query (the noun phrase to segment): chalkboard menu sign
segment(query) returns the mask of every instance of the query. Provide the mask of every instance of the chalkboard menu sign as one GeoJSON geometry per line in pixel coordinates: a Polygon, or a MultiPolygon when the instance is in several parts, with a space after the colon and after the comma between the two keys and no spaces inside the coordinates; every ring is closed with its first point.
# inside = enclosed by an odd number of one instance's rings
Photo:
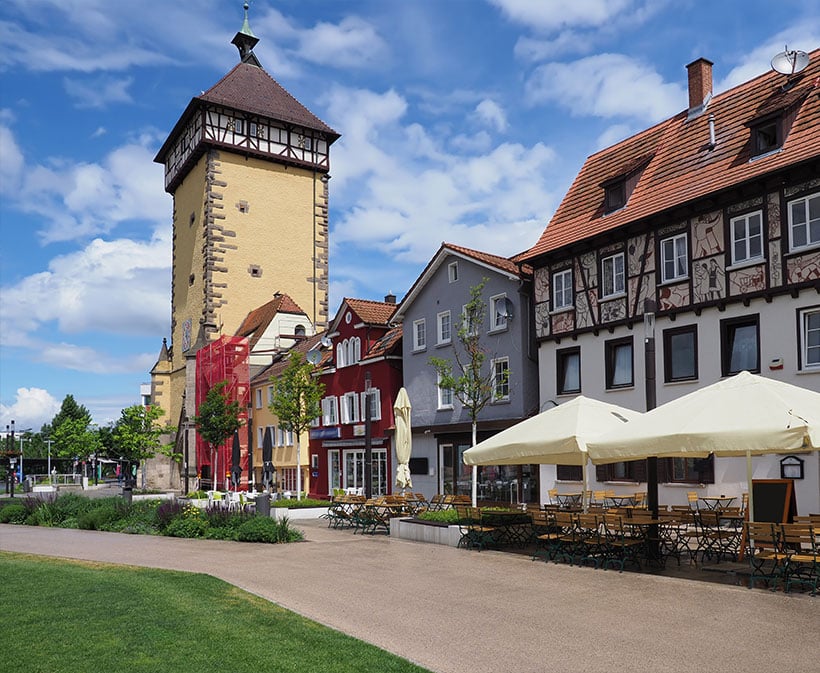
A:
{"type": "Polygon", "coordinates": [[[770,480],[753,480],[752,484],[753,504],[753,515],[755,521],[782,523],[791,523],[797,512],[793,481],[789,479],[772,479],[770,480]]]}

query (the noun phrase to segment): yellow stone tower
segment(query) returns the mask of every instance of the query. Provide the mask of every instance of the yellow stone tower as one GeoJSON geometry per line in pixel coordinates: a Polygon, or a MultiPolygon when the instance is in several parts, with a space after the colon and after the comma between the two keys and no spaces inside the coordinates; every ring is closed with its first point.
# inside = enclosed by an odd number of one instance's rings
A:
{"type": "Polygon", "coordinates": [[[164,419],[173,426],[182,421],[183,399],[189,417],[193,415],[191,366],[197,349],[221,335],[233,335],[249,312],[271,300],[276,292],[286,293],[306,312],[318,330],[328,324],[328,187],[331,145],[340,136],[295,99],[263,69],[252,51],[258,40],[249,27],[246,2],[244,25],[231,41],[239,48],[240,62],[208,91],[192,99],[154,159],[165,166],[165,190],[173,195],[173,233],[171,346],[164,345],[152,373],[152,399],[166,411],[164,419]]]}

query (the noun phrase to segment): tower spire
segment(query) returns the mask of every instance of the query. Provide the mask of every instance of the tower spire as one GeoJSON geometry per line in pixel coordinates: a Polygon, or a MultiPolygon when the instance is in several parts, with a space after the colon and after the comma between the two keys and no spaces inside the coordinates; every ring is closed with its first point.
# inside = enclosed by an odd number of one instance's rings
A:
{"type": "Polygon", "coordinates": [[[250,64],[261,67],[261,65],[253,53],[253,49],[259,40],[254,34],[250,27],[248,17],[249,4],[245,1],[244,6],[244,20],[241,29],[237,32],[232,41],[232,44],[236,45],[239,51],[241,62],[250,64]]]}

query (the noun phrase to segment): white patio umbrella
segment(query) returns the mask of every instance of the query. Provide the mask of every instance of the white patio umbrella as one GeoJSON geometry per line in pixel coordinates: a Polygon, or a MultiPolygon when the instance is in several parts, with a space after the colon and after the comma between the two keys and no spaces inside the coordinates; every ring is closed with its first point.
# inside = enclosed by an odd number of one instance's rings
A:
{"type": "Polygon", "coordinates": [[[572,400],[546,410],[511,427],[481,442],[463,453],[463,462],[468,465],[508,465],[527,464],[582,465],[583,490],[587,491],[587,443],[593,439],[619,428],[640,417],[642,413],[579,395],[572,400]]]}
{"type": "Polygon", "coordinates": [[[403,386],[399,391],[394,406],[395,432],[395,445],[397,460],[396,484],[403,489],[412,488],[412,484],[409,464],[412,448],[411,423],[411,404],[406,390],[403,386]]]}
{"type": "Polygon", "coordinates": [[[820,393],[745,371],[657,407],[631,423],[588,442],[589,457],[597,464],[656,457],[705,457],[712,453],[718,456],[746,456],[750,513],[753,517],[751,456],[756,455],[820,449],[820,393]]]}

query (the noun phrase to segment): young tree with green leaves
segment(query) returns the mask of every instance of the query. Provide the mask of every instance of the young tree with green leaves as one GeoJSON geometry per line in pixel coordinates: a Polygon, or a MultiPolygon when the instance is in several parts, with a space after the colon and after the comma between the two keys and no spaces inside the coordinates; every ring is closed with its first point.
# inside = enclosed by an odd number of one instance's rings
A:
{"type": "MultiPolygon", "coordinates": [[[[457,342],[453,345],[454,360],[435,357],[428,359],[438,376],[438,388],[451,391],[467,411],[472,424],[472,447],[477,444],[477,418],[487,403],[491,401],[497,386],[507,382],[498,380],[488,363],[488,353],[480,340],[486,316],[486,304],[483,299],[482,294],[488,279],[484,277],[481,282],[470,288],[470,301],[465,305],[462,320],[457,330],[457,342]]],[[[472,475],[472,504],[476,507],[477,495],[477,466],[473,466],[472,475]]]]}
{"type": "Polygon", "coordinates": [[[154,457],[158,453],[168,454],[167,448],[162,441],[162,436],[168,433],[169,429],[158,422],[165,411],[158,406],[145,406],[137,404],[126,408],[121,411],[121,415],[112,431],[113,450],[116,455],[138,466],[142,462],[154,457]]]}
{"type": "Polygon", "coordinates": [[[217,470],[218,466],[215,462],[216,450],[242,426],[239,417],[240,409],[238,400],[230,401],[224,391],[227,385],[227,381],[221,381],[209,390],[204,401],[200,404],[198,414],[193,418],[200,436],[211,448],[212,483],[215,489],[217,485],[217,470]]]}
{"type": "Polygon", "coordinates": [[[271,377],[274,387],[273,399],[268,408],[277,416],[280,427],[294,433],[296,442],[297,476],[297,501],[301,495],[301,435],[308,430],[312,422],[321,412],[321,400],[324,394],[324,385],[314,376],[316,369],[314,365],[304,359],[301,353],[291,351],[286,367],[278,378],[271,377]]]}
{"type": "Polygon", "coordinates": [[[87,460],[90,456],[99,452],[102,447],[98,431],[90,425],[89,421],[83,418],[66,418],[53,430],[51,438],[54,444],[56,455],[63,457],[81,460],[87,460]]]}

